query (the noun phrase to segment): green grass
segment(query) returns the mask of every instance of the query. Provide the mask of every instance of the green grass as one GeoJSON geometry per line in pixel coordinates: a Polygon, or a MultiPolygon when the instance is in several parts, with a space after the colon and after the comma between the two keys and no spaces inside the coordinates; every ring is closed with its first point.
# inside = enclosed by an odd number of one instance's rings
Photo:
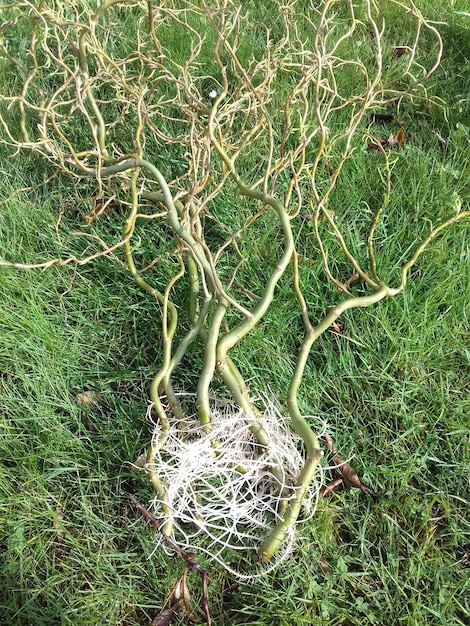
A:
{"type": "MultiPolygon", "coordinates": [[[[342,457],[355,455],[354,466],[380,496],[376,502],[355,491],[339,491],[321,502],[314,518],[300,527],[297,549],[286,563],[254,584],[237,583],[218,567],[201,559],[210,572],[209,596],[214,624],[354,626],[358,625],[462,626],[470,616],[469,592],[470,348],[470,232],[462,223],[434,242],[416,266],[405,294],[367,309],[345,313],[343,335],[325,334],[313,349],[301,391],[301,410],[327,417],[342,457]]],[[[110,259],[103,258],[85,267],[52,268],[44,272],[0,267],[0,463],[0,625],[47,625],[150,624],[182,569],[182,562],[154,550],[154,536],[122,494],[131,490],[145,503],[152,496],[146,478],[129,467],[149,443],[149,427],[145,420],[149,382],[160,364],[159,307],[138,290],[124,270],[110,259]],[[85,409],[77,404],[76,395],[85,391],[96,393],[97,405],[85,409]]],[[[455,15],[449,6],[423,1],[423,12],[439,20],[446,50],[431,91],[449,102],[448,118],[439,109],[428,113],[410,108],[402,112],[408,139],[394,168],[389,227],[376,235],[384,238],[379,262],[392,281],[419,234],[429,232],[424,214],[437,220],[450,212],[457,196],[467,208],[470,201],[470,63],[466,52],[470,43],[470,18],[455,15]],[[432,130],[452,140],[443,151],[432,130]]],[[[53,229],[58,206],[66,205],[77,211],[86,206],[89,186],[78,189],[78,201],[67,182],[53,181],[33,194],[11,192],[46,177],[44,165],[25,154],[15,155],[1,147],[0,205],[0,258],[25,261],[61,254],[53,229]]],[[[276,304],[234,355],[253,391],[269,386],[278,397],[284,398],[302,331],[289,276],[279,284],[276,304]]],[[[380,198],[373,184],[375,153],[357,150],[334,199],[339,220],[351,207],[351,199],[361,197],[372,209],[380,198]]],[[[325,283],[306,220],[296,233],[307,261],[301,264],[302,280],[311,286],[308,296],[314,319],[319,319],[337,293],[325,283]]],[[[278,236],[266,216],[253,240],[257,274],[244,269],[244,277],[255,291],[266,268],[266,250],[275,253],[278,236]]],[[[200,356],[194,347],[180,369],[180,385],[193,389],[200,356]]],[[[119,236],[117,215],[112,234],[119,236]]],[[[77,252],[83,243],[70,244],[77,252]]]]}

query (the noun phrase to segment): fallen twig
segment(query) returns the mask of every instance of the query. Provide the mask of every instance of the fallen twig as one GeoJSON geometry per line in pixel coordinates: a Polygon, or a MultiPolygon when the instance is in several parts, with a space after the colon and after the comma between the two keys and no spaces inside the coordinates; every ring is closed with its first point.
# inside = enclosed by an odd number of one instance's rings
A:
{"type": "Polygon", "coordinates": [[[341,478],[334,481],[323,490],[322,497],[333,491],[343,482],[346,486],[359,489],[367,493],[376,499],[379,495],[368,486],[362,482],[357,473],[348,462],[343,459],[337,452],[332,439],[328,433],[325,433],[322,437],[323,440],[328,449],[333,455],[331,462],[334,469],[340,474],[341,478]]]}
{"type": "MultiPolygon", "coordinates": [[[[211,626],[211,619],[209,610],[207,586],[208,576],[208,572],[198,564],[193,554],[184,550],[169,536],[162,534],[162,540],[174,550],[186,563],[186,570],[178,581],[170,595],[170,599],[175,599],[173,606],[168,609],[164,609],[158,614],[153,623],[153,626],[163,626],[170,624],[181,608],[183,604],[190,618],[194,617],[189,612],[189,605],[190,597],[186,585],[186,576],[188,572],[195,571],[199,574],[201,581],[201,593],[202,595],[201,606],[207,626],[211,626]]],[[[162,525],[158,518],[151,514],[137,499],[132,493],[126,493],[126,495],[146,520],[152,525],[155,530],[160,531],[162,525]]]]}

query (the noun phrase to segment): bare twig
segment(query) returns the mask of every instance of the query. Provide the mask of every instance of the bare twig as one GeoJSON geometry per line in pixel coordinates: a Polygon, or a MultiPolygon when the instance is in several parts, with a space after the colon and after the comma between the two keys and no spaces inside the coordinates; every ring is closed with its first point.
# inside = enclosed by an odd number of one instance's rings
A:
{"type": "MultiPolygon", "coordinates": [[[[186,564],[186,571],[189,572],[195,571],[199,574],[201,582],[201,592],[202,598],[201,603],[201,607],[204,614],[207,626],[211,626],[211,621],[209,609],[208,594],[208,580],[209,576],[207,571],[199,565],[193,554],[184,550],[169,536],[165,534],[161,534],[162,540],[175,552],[183,559],[186,564]]],[[[133,494],[127,493],[126,495],[131,501],[137,509],[156,531],[162,531],[162,523],[142,505],[133,494]]],[[[165,618],[170,618],[172,613],[176,613],[174,605],[165,616],[165,618]]],[[[174,588],[177,589],[181,580],[185,583],[185,579],[183,576],[174,588]]],[[[181,601],[177,598],[177,603],[181,601]]],[[[178,605],[178,611],[179,609],[181,605],[178,605]]]]}

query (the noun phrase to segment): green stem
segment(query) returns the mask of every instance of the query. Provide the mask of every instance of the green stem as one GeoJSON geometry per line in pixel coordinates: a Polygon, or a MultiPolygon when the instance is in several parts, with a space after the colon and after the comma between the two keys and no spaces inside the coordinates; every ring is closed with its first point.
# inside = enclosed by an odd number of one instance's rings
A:
{"type": "Polygon", "coordinates": [[[268,562],[279,546],[293,529],[298,518],[305,493],[312,479],[318,465],[323,455],[317,437],[301,414],[298,407],[297,396],[298,389],[302,380],[306,364],[312,345],[321,334],[326,331],[343,312],[352,308],[369,306],[392,294],[390,289],[384,285],[379,288],[374,294],[349,299],[342,302],[332,309],[328,314],[316,327],[308,329],[300,350],[295,369],[288,392],[288,407],[293,426],[296,432],[302,439],[306,448],[306,460],[295,486],[295,498],[289,503],[283,519],[270,533],[261,546],[259,552],[261,560],[268,562]]]}
{"type": "Polygon", "coordinates": [[[189,314],[191,322],[195,325],[199,306],[198,301],[200,291],[199,278],[197,270],[197,266],[192,257],[188,253],[186,256],[186,263],[188,270],[189,281],[190,285],[189,302],[189,314]]]}
{"type": "Polygon", "coordinates": [[[204,365],[199,380],[197,388],[198,408],[200,421],[206,431],[210,428],[211,418],[211,414],[209,398],[209,388],[215,372],[216,366],[216,350],[217,342],[220,332],[220,327],[226,312],[227,306],[227,302],[222,298],[218,303],[206,338],[204,360],[204,365]]]}
{"type": "MultiPolygon", "coordinates": [[[[157,384],[155,390],[155,378],[165,373],[168,366],[169,352],[167,348],[164,352],[164,363],[159,373],[154,379],[151,388],[151,400],[158,416],[162,431],[160,437],[152,442],[147,457],[149,468],[148,472],[151,483],[158,497],[162,503],[162,507],[165,514],[170,514],[170,509],[165,504],[168,500],[166,490],[159,478],[153,466],[156,454],[163,444],[169,429],[169,422],[165,411],[160,401],[157,384]]],[[[137,214],[138,198],[136,183],[139,171],[137,169],[133,174],[131,180],[132,203],[130,213],[125,223],[123,235],[125,256],[128,269],[136,284],[163,304],[165,299],[161,293],[150,285],[139,275],[132,256],[131,237],[135,224],[135,219],[137,214]]],[[[177,319],[176,309],[172,303],[168,302],[169,313],[171,318],[169,333],[168,329],[164,328],[164,334],[168,345],[176,329],[177,319]]],[[[170,535],[173,525],[168,521],[162,528],[163,534],[170,535]]]]}
{"type": "MultiPolygon", "coordinates": [[[[217,370],[232,394],[236,404],[241,408],[247,417],[259,417],[259,412],[253,405],[249,398],[247,388],[242,376],[227,353],[217,354],[216,364],[217,370]]],[[[196,264],[192,256],[188,255],[186,260],[190,279],[190,301],[189,306],[190,316],[193,324],[197,309],[197,297],[199,293],[199,284],[196,264]]],[[[289,243],[282,259],[283,268],[288,265],[293,248],[293,238],[289,221],[282,205],[274,200],[270,199],[271,204],[286,218],[283,222],[284,229],[288,235],[289,243]]],[[[199,387],[199,395],[202,400],[199,404],[201,423],[208,424],[210,420],[210,409],[207,394],[205,402],[203,398],[205,393],[203,389],[209,379],[206,375],[199,387]]],[[[262,425],[254,419],[248,426],[260,445],[268,447],[269,439],[262,425]]],[[[268,296],[262,310],[259,308],[254,315],[262,316],[272,299],[275,286],[282,272],[271,280],[268,296]]],[[[163,192],[150,192],[144,191],[140,196],[153,202],[158,202],[166,204],[163,192]]],[[[207,343],[207,330],[201,326],[199,333],[203,340],[207,343]]],[[[247,324],[245,328],[245,335],[250,329],[252,324],[247,324]]],[[[174,206],[181,210],[177,200],[174,206]]],[[[276,267],[278,273],[281,264],[276,267]]],[[[259,192],[252,192],[257,196],[259,192]]],[[[213,375],[212,364],[210,369],[213,375]]],[[[247,193],[251,194],[249,189],[247,193]]]]}
{"type": "Polygon", "coordinates": [[[247,188],[243,185],[241,189],[242,193],[251,197],[261,200],[275,209],[279,218],[283,232],[285,243],[285,248],[281,258],[276,265],[268,280],[264,291],[260,300],[254,309],[250,318],[246,319],[221,338],[218,343],[217,350],[217,359],[222,363],[225,361],[228,350],[241,340],[247,333],[251,331],[264,315],[271,304],[276,286],[288,266],[294,250],[294,240],[289,218],[282,204],[274,199],[262,193],[247,188]]]}
{"type": "Polygon", "coordinates": [[[307,457],[306,461],[298,479],[295,489],[295,499],[290,502],[285,512],[283,520],[273,529],[260,548],[258,553],[262,562],[268,562],[278,548],[284,541],[293,529],[298,518],[305,493],[311,481],[323,454],[320,449],[315,449],[313,454],[307,457]]]}
{"type": "Polygon", "coordinates": [[[404,289],[407,283],[408,272],[413,266],[432,240],[437,236],[445,229],[460,220],[470,218],[470,211],[464,211],[456,214],[456,215],[442,223],[433,229],[422,243],[418,247],[410,259],[402,268],[402,278],[401,283],[398,288],[391,290],[391,295],[396,295],[404,289]]]}
{"type": "Polygon", "coordinates": [[[168,370],[168,376],[171,376],[174,370],[179,364],[185,355],[188,347],[200,334],[203,328],[203,324],[207,316],[211,301],[211,296],[203,301],[199,315],[193,326],[181,341],[172,358],[168,370]]]}
{"type": "Polygon", "coordinates": [[[98,8],[94,15],[92,16],[91,21],[93,22],[97,22],[103,14],[106,11],[112,6],[116,4],[134,3],[134,0],[105,0],[98,8]]]}

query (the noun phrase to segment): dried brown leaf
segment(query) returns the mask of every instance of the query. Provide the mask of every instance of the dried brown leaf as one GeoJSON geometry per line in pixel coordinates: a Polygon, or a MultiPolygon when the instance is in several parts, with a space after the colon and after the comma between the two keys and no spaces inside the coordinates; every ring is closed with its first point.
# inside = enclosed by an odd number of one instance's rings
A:
{"type": "Polygon", "coordinates": [[[402,57],[404,55],[409,51],[407,47],[395,47],[393,50],[393,55],[398,58],[402,57]]]}
{"type": "Polygon", "coordinates": [[[332,459],[332,463],[336,470],[338,471],[349,486],[354,487],[360,489],[361,482],[358,475],[348,462],[344,461],[342,457],[338,454],[335,454],[332,459]]]}
{"type": "Polygon", "coordinates": [[[335,173],[335,169],[331,162],[326,158],[324,158],[324,163],[325,167],[329,173],[331,175],[335,173]]]}
{"type": "Polygon", "coordinates": [[[135,461],[132,466],[134,469],[138,468],[142,469],[145,465],[147,462],[148,452],[144,451],[135,461]]]}
{"type": "Polygon", "coordinates": [[[344,324],[341,322],[336,320],[336,321],[333,322],[332,327],[331,326],[333,332],[337,334],[341,334],[342,333],[344,328],[344,324]]]}
{"type": "Polygon", "coordinates": [[[322,498],[329,494],[334,492],[339,486],[343,484],[343,479],[341,478],[337,478],[326,485],[323,489],[320,494],[320,498],[322,498]]]}
{"type": "Polygon", "coordinates": [[[86,391],[77,394],[75,398],[78,405],[82,407],[89,407],[97,405],[99,399],[99,395],[92,391],[86,391]]]}
{"type": "Polygon", "coordinates": [[[107,199],[103,198],[97,198],[93,199],[92,203],[92,207],[88,214],[85,217],[88,223],[90,223],[95,220],[102,215],[106,214],[111,210],[116,208],[118,205],[113,196],[107,199]]]}
{"type": "Polygon", "coordinates": [[[178,600],[171,608],[163,609],[155,618],[152,623],[152,626],[169,626],[173,621],[178,614],[182,606],[183,602],[182,600],[178,600]]]}
{"type": "MultiPolygon", "coordinates": [[[[360,282],[361,281],[361,277],[358,272],[356,272],[350,276],[344,283],[344,287],[348,288],[349,286],[354,285],[360,282]]],[[[368,276],[368,272],[366,272],[365,275],[368,276]]]]}
{"type": "Polygon", "coordinates": [[[400,129],[395,137],[395,142],[396,140],[397,144],[403,147],[405,142],[405,133],[402,127],[400,129]]]}
{"type": "Polygon", "coordinates": [[[367,143],[367,150],[373,150],[383,152],[383,149],[389,147],[403,147],[405,142],[405,133],[403,129],[404,128],[400,128],[397,134],[390,133],[388,138],[385,140],[379,140],[375,139],[367,143]]]}
{"type": "Polygon", "coordinates": [[[392,134],[391,133],[386,143],[389,146],[398,146],[402,147],[404,145],[405,141],[405,134],[403,129],[401,128],[398,132],[396,136],[392,134]]]}
{"type": "Polygon", "coordinates": [[[332,459],[332,463],[335,468],[342,477],[346,484],[351,487],[359,489],[374,497],[378,497],[378,495],[370,488],[361,481],[357,473],[348,462],[344,461],[339,454],[335,454],[332,459]]]}
{"type": "Polygon", "coordinates": [[[65,535],[62,529],[63,527],[63,520],[64,516],[63,509],[58,506],[55,511],[56,516],[53,520],[53,528],[55,532],[55,539],[53,543],[54,547],[58,553],[62,552],[65,547],[64,539],[65,535]]]}
{"type": "MultiPolygon", "coordinates": [[[[337,334],[341,334],[344,328],[344,324],[340,321],[337,319],[332,322],[331,327],[332,331],[336,333],[337,334]]],[[[325,310],[325,314],[328,315],[332,310],[331,306],[325,310]]]]}
{"type": "Polygon", "coordinates": [[[321,439],[325,444],[327,448],[330,452],[336,452],[333,441],[330,435],[326,432],[321,435],[321,439]]]}
{"type": "Polygon", "coordinates": [[[322,573],[327,574],[331,573],[332,572],[332,568],[324,559],[320,558],[318,560],[318,566],[322,573]]]}
{"type": "Polygon", "coordinates": [[[395,116],[394,113],[372,113],[372,118],[375,122],[384,124],[392,122],[395,116]]]}
{"type": "Polygon", "coordinates": [[[185,608],[188,613],[190,612],[190,608],[191,598],[189,590],[186,581],[186,571],[178,582],[175,588],[174,593],[174,597],[176,601],[182,600],[185,608]]]}
{"type": "Polygon", "coordinates": [[[381,151],[381,145],[383,148],[384,142],[375,141],[371,141],[367,143],[367,148],[368,150],[377,151],[381,151]]]}

